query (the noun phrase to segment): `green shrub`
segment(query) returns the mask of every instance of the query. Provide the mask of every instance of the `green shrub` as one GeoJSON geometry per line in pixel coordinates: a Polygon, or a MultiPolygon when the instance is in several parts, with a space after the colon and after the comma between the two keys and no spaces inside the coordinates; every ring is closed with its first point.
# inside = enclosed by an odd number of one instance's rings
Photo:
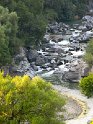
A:
{"type": "Polygon", "coordinates": [[[93,74],[89,74],[89,76],[82,78],[79,84],[79,86],[81,90],[81,92],[87,96],[88,97],[92,97],[93,95],[93,74]]]}

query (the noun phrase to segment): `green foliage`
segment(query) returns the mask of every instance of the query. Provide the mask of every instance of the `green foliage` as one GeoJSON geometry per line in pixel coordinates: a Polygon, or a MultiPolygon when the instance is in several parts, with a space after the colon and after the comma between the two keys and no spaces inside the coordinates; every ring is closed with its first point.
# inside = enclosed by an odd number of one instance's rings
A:
{"type": "Polygon", "coordinates": [[[45,12],[45,17],[49,22],[53,22],[52,21],[56,20],[57,16],[58,16],[56,12],[52,9],[46,9],[45,12]]]}
{"type": "Polygon", "coordinates": [[[88,44],[86,49],[86,53],[84,57],[84,60],[90,65],[88,66],[92,66],[93,64],[93,39],[91,39],[88,44]]]}
{"type": "Polygon", "coordinates": [[[5,28],[2,26],[0,26],[0,65],[3,65],[1,64],[5,65],[11,62],[11,57],[8,46],[7,37],[6,38],[4,31],[5,33],[5,28]]]}
{"type": "Polygon", "coordinates": [[[61,111],[62,111],[63,106],[65,103],[65,101],[60,94],[53,89],[51,84],[42,79],[38,77],[34,77],[32,80],[27,76],[26,75],[22,77],[20,76],[13,77],[13,78],[8,75],[5,77],[3,77],[3,73],[0,73],[0,123],[13,124],[18,124],[21,122],[25,122],[26,120],[32,124],[63,124],[62,118],[58,119],[57,113],[61,111]]]}
{"type": "Polygon", "coordinates": [[[88,1],[86,0],[82,1],[84,0],[79,1],[81,0],[45,0],[45,10],[47,8],[48,9],[52,9],[56,12],[58,16],[57,20],[62,21],[69,21],[74,20],[75,16],[77,16],[77,14],[80,18],[86,13],[87,7],[88,6],[86,6],[88,1]]]}
{"type": "Polygon", "coordinates": [[[89,1],[87,0],[72,0],[72,1],[76,8],[75,11],[75,15],[78,15],[80,18],[85,15],[85,14],[87,10],[87,6],[89,1]]]}
{"type": "Polygon", "coordinates": [[[16,37],[17,29],[17,14],[14,12],[9,13],[9,10],[0,6],[0,65],[5,65],[10,63],[11,62],[11,58],[12,52],[14,52],[16,50],[15,47],[17,43],[16,37]]]}
{"type": "Polygon", "coordinates": [[[82,92],[84,94],[88,97],[89,97],[93,96],[93,74],[89,74],[89,76],[82,78],[79,85],[82,92]]]}
{"type": "Polygon", "coordinates": [[[15,11],[18,15],[19,19],[18,24],[19,27],[18,36],[21,40],[23,42],[22,44],[30,46],[28,45],[30,44],[36,44],[41,42],[45,32],[48,22],[52,22],[53,20],[62,21],[69,21],[74,20],[75,16],[79,16],[81,17],[85,14],[87,6],[87,0],[6,0],[0,0],[0,4],[5,7],[9,7],[7,8],[11,11],[15,11]]]}
{"type": "Polygon", "coordinates": [[[18,33],[20,38],[24,43],[24,45],[28,45],[29,47],[29,44],[37,44],[37,43],[39,44],[43,38],[44,34],[46,30],[47,20],[46,20],[44,15],[43,12],[43,6],[44,0],[30,0],[26,1],[20,0],[17,3],[17,8],[16,6],[15,10],[20,18],[19,19],[19,31],[18,33]]]}

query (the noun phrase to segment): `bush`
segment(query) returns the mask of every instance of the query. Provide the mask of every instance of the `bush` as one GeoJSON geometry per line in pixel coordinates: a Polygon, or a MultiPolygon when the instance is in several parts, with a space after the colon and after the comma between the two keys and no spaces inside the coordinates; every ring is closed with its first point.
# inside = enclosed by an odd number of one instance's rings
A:
{"type": "Polygon", "coordinates": [[[83,94],[84,94],[88,97],[89,97],[93,96],[93,74],[89,74],[89,76],[82,78],[79,84],[79,86],[83,94]]]}

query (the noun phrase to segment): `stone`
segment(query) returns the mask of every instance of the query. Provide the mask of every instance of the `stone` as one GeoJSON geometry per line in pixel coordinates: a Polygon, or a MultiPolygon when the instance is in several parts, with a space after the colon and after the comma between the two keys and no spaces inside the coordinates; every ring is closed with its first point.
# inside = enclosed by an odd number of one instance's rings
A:
{"type": "Polygon", "coordinates": [[[24,75],[24,72],[22,71],[18,71],[18,66],[14,65],[11,65],[9,69],[9,74],[13,76],[19,75],[20,76],[24,75]]]}
{"type": "Polygon", "coordinates": [[[78,39],[80,43],[86,42],[90,39],[90,35],[89,35],[86,33],[85,33],[81,35],[78,39]]]}
{"type": "Polygon", "coordinates": [[[64,53],[64,50],[60,48],[56,48],[55,51],[56,52],[59,54],[64,53]]]}
{"type": "Polygon", "coordinates": [[[82,20],[85,21],[89,22],[93,22],[93,17],[89,15],[87,15],[83,17],[82,20]]]}
{"type": "Polygon", "coordinates": [[[42,57],[38,56],[36,59],[36,63],[34,63],[38,66],[41,66],[47,62],[45,61],[44,57],[42,57]]]}
{"type": "Polygon", "coordinates": [[[78,27],[78,29],[84,31],[84,32],[87,31],[87,27],[84,25],[85,26],[82,25],[78,27]]]}
{"type": "Polygon", "coordinates": [[[74,83],[79,82],[80,78],[80,75],[78,71],[76,72],[75,73],[75,69],[74,71],[70,71],[66,72],[65,73],[63,76],[63,80],[73,83],[72,82],[74,83]]]}
{"type": "Polygon", "coordinates": [[[16,55],[14,58],[14,60],[12,64],[9,69],[10,73],[10,74],[14,76],[15,75],[21,75],[21,76],[25,74],[30,75],[28,76],[33,77],[35,74],[34,70],[32,69],[28,60],[26,56],[26,54],[24,48],[21,48],[20,54],[16,55]],[[19,61],[17,64],[16,61],[19,61]]]}
{"type": "Polygon", "coordinates": [[[83,68],[81,73],[81,77],[84,77],[88,76],[90,69],[91,68],[87,65],[88,66],[84,66],[84,68],[83,68]]]}
{"type": "Polygon", "coordinates": [[[38,71],[38,67],[34,64],[32,64],[31,67],[36,71],[38,71]]]}
{"type": "Polygon", "coordinates": [[[36,60],[36,59],[39,55],[37,51],[38,50],[29,50],[27,53],[27,57],[29,62],[37,61],[36,60]]]}

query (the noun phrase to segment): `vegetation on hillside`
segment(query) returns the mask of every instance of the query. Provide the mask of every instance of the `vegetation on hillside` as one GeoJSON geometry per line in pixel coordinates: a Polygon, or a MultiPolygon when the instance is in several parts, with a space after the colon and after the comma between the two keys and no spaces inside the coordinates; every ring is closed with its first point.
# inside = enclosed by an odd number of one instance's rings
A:
{"type": "Polygon", "coordinates": [[[23,45],[25,46],[34,45],[32,44],[36,45],[42,42],[43,37],[46,30],[46,27],[48,23],[54,21],[52,20],[61,21],[70,21],[75,19],[75,17],[79,17],[80,18],[85,14],[86,10],[87,0],[0,0],[0,38],[1,36],[0,43],[1,43],[0,50],[0,65],[4,65],[8,63],[10,63],[11,59],[12,54],[13,56],[19,47],[18,46],[23,45]]]}
{"type": "Polygon", "coordinates": [[[29,124],[63,124],[63,116],[59,117],[58,114],[58,112],[63,111],[63,106],[65,103],[65,101],[60,94],[53,89],[51,84],[42,79],[38,77],[35,77],[31,80],[28,76],[24,75],[23,77],[20,76],[12,77],[8,75],[5,77],[4,78],[3,73],[0,73],[0,124],[20,124],[20,122],[24,122],[27,121],[31,123],[29,124]]]}

